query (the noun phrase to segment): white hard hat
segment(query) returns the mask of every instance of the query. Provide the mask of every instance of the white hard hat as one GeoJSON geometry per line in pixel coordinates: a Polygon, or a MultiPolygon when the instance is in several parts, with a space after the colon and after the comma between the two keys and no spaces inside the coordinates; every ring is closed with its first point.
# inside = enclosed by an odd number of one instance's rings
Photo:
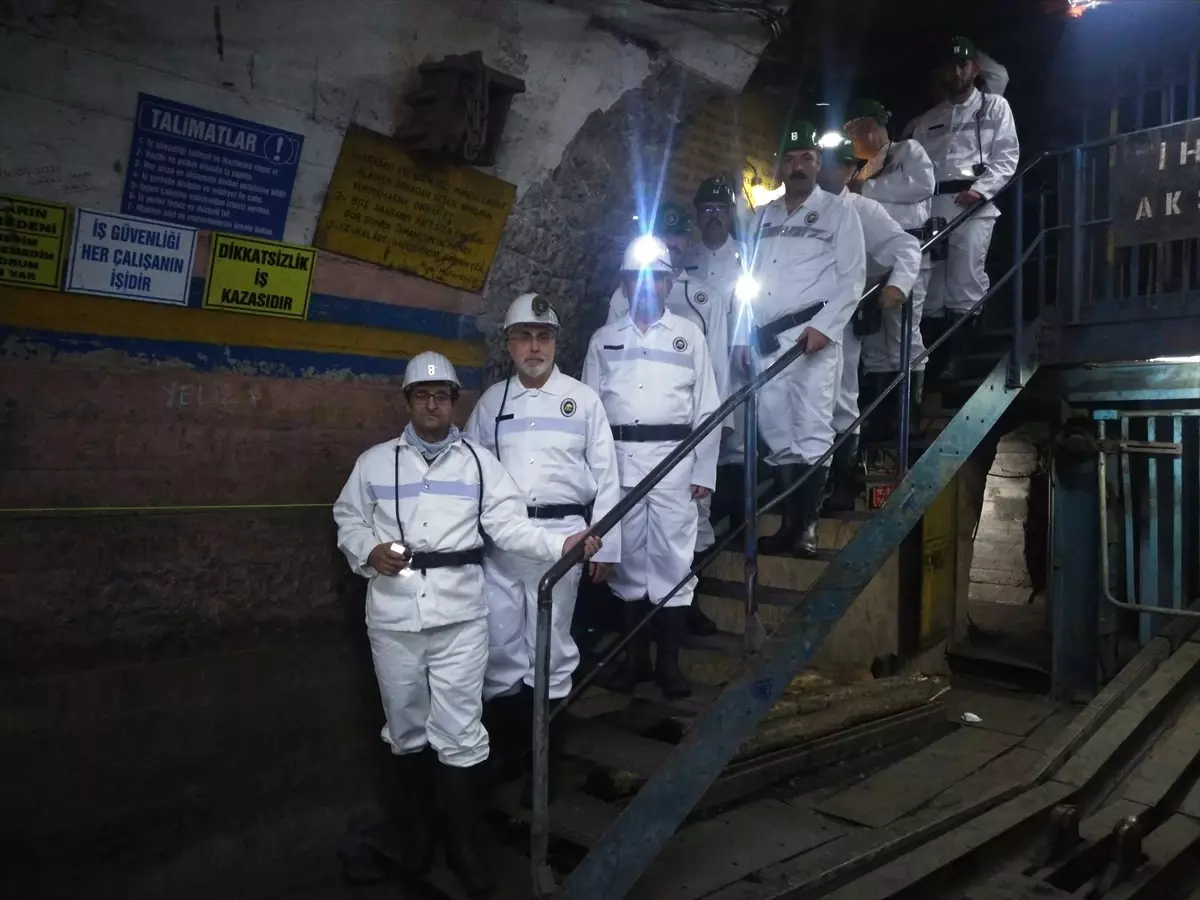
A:
{"type": "Polygon", "coordinates": [[[506,330],[518,324],[536,324],[559,329],[560,323],[556,313],[547,300],[538,297],[537,293],[526,293],[516,298],[510,305],[505,315],[504,326],[506,330]]]}
{"type": "Polygon", "coordinates": [[[662,240],[651,235],[643,235],[631,242],[625,251],[621,267],[622,272],[637,272],[644,271],[670,273],[674,272],[671,262],[670,251],[662,240]]]}
{"type": "Polygon", "coordinates": [[[405,370],[403,382],[403,389],[407,390],[410,386],[421,383],[442,382],[448,382],[456,387],[460,387],[460,382],[453,366],[447,358],[438,352],[427,351],[418,354],[410,360],[405,370]]]}

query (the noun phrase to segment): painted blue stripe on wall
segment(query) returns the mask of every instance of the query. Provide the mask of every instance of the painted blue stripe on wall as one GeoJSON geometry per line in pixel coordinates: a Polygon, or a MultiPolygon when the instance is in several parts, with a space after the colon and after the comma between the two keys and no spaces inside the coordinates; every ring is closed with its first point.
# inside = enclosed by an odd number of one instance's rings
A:
{"type": "MultiPolygon", "coordinates": [[[[308,319],[312,321],[389,329],[470,342],[483,342],[486,338],[476,327],[476,317],[437,310],[407,307],[322,293],[312,293],[310,301],[308,319]]],[[[206,280],[201,277],[192,277],[187,306],[194,308],[202,308],[206,280]]]]}
{"type": "MultiPolygon", "coordinates": [[[[76,354],[115,349],[147,363],[183,362],[201,371],[231,371],[245,375],[249,369],[255,374],[272,377],[311,378],[349,373],[356,376],[401,378],[407,359],[309,351],[208,344],[24,329],[12,326],[0,326],[0,358],[44,360],[62,354],[76,354]]],[[[455,368],[466,390],[479,390],[482,380],[482,369],[461,367],[455,368]]]]}

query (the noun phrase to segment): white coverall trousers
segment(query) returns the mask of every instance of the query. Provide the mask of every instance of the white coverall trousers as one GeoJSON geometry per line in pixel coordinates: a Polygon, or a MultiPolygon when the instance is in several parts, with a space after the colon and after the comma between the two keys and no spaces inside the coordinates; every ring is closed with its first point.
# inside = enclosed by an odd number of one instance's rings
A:
{"type": "MultiPolygon", "coordinates": [[[[671,471],[621,521],[621,561],[617,563],[608,581],[615,596],[629,602],[648,598],[654,602],[661,600],[690,571],[696,539],[698,520],[697,506],[691,495],[691,467],[685,461],[671,471]]],[[[696,579],[692,578],[665,606],[670,607],[691,606],[696,579]]],[[[622,487],[623,495],[628,494],[631,488],[622,487]]]]}
{"type": "MultiPolygon", "coordinates": [[[[934,264],[930,278],[923,313],[928,318],[944,316],[947,312],[964,313],[983,297],[990,285],[985,266],[989,246],[996,219],[977,214],[952,233],[948,240],[948,256],[946,260],[934,264]]],[[[948,219],[953,219],[963,208],[954,206],[948,219]]],[[[946,215],[938,210],[935,202],[935,215],[946,215]]]]}
{"type": "MultiPolygon", "coordinates": [[[[489,648],[483,695],[485,701],[514,693],[522,683],[533,687],[536,640],[538,582],[550,566],[521,555],[494,549],[483,563],[488,604],[489,648]]],[[[550,644],[550,699],[561,699],[570,693],[572,675],[579,662],[579,651],[571,636],[571,626],[582,568],[576,565],[553,588],[550,644]]],[[[557,534],[569,535],[587,529],[587,524],[581,516],[555,520],[538,520],[538,524],[557,534]]]]}
{"type": "MultiPolygon", "coordinates": [[[[845,328],[841,345],[840,366],[837,395],[832,420],[834,432],[839,435],[846,431],[859,415],[858,397],[859,393],[859,362],[864,340],[853,333],[853,320],[845,328]]],[[[860,428],[856,428],[855,433],[859,432],[860,428]]]]}
{"type": "MultiPolygon", "coordinates": [[[[883,310],[881,330],[862,339],[862,358],[863,370],[868,373],[893,373],[902,371],[902,308],[883,310]]],[[[920,329],[932,270],[927,264],[923,264],[922,270],[913,288],[910,300],[912,311],[911,358],[916,359],[925,349],[920,329]]],[[[927,361],[923,361],[914,368],[918,371],[924,371],[927,361]]]]}
{"type": "MultiPolygon", "coordinates": [[[[840,362],[842,349],[832,338],[827,346],[813,354],[806,353],[761,389],[759,404],[759,431],[770,452],[767,461],[772,466],[815,463],[832,445],[834,438],[833,417],[836,395],[841,374],[840,362]]],[[[801,325],[779,334],[780,350],[760,360],[760,368],[765,369],[794,344],[805,326],[801,325]]],[[[829,336],[840,340],[842,335],[829,336]]]]}
{"type": "Polygon", "coordinates": [[[469,767],[487,760],[490,740],[482,724],[482,690],[488,655],[488,625],[486,617],[416,632],[406,632],[368,628],[368,633],[376,675],[387,720],[381,734],[396,756],[421,751],[428,743],[437,752],[440,762],[451,767],[469,767]]]}

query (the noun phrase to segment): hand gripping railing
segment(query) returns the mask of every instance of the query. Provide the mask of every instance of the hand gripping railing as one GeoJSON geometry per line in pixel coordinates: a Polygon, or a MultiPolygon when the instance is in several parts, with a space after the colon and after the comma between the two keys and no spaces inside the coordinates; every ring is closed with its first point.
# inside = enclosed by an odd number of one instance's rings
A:
{"type": "MultiPolygon", "coordinates": [[[[1019,246],[1014,252],[1019,261],[964,316],[899,373],[822,457],[796,482],[761,508],[757,508],[754,445],[757,427],[752,398],[805,352],[805,343],[799,342],[727,399],[682,441],[605,515],[588,529],[588,535],[604,536],[676,466],[684,459],[738,407],[746,402],[747,482],[745,521],[731,530],[632,630],[623,636],[585,677],[581,679],[552,715],[549,711],[549,657],[553,587],[583,558],[583,541],[548,568],[539,583],[535,652],[532,773],[531,866],[534,896],[547,897],[554,891],[554,878],[547,864],[549,836],[548,786],[548,730],[551,717],[561,714],[593,681],[598,672],[616,658],[633,637],[646,627],[655,614],[722,550],[749,527],[746,544],[748,612],[752,614],[756,572],[754,539],[757,533],[757,517],[777,507],[802,486],[809,477],[823,477],[823,465],[866,418],[880,406],[897,386],[902,385],[902,395],[907,398],[912,370],[968,323],[973,315],[1017,272],[1043,238],[1041,233],[1023,254],[1019,246]]],[[[963,210],[942,231],[922,245],[922,254],[945,240],[960,226],[1009,190],[1022,184],[1024,176],[1050,154],[1046,153],[1031,161],[990,199],[963,210]]],[[[900,440],[902,457],[908,457],[908,403],[901,409],[900,440]]],[[[905,306],[904,358],[911,356],[911,314],[905,306]]],[[[883,287],[881,282],[867,291],[859,301],[867,299],[883,287]]],[[[1018,326],[1013,336],[1019,347],[1022,330],[1018,326]]],[[[1022,315],[1018,307],[1015,319],[1022,315]]]]}

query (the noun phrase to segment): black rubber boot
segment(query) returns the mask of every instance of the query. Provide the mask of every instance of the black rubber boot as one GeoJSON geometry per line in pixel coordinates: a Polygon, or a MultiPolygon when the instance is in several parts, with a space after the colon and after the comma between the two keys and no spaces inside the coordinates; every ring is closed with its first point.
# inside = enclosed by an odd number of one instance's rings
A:
{"type": "Polygon", "coordinates": [[[679,665],[679,654],[687,616],[687,607],[674,607],[661,609],[658,616],[660,626],[658,639],[655,672],[655,679],[662,692],[667,698],[679,699],[691,696],[692,690],[679,665]]]}
{"type": "Polygon", "coordinates": [[[853,433],[834,453],[830,470],[830,478],[832,489],[824,504],[824,510],[829,513],[850,512],[854,510],[858,491],[858,454],[859,436],[853,433]]]}
{"type": "Polygon", "coordinates": [[[388,871],[384,866],[382,855],[376,851],[372,845],[372,833],[379,828],[378,823],[356,822],[351,826],[338,849],[338,854],[342,869],[343,878],[351,885],[362,886],[380,883],[388,878],[388,871]]]}
{"type": "MultiPolygon", "coordinates": [[[[886,401],[874,410],[862,424],[863,439],[869,441],[882,441],[891,437],[894,430],[891,426],[890,407],[886,401]]],[[[863,374],[860,378],[860,386],[858,404],[860,412],[866,410],[880,395],[895,373],[880,373],[872,372],[863,374]]]]}
{"type": "MultiPolygon", "coordinates": [[[[824,494],[824,487],[828,478],[828,470],[823,468],[807,479],[792,497],[792,501],[797,519],[795,539],[792,549],[792,555],[799,558],[816,559],[818,547],[818,530],[821,506],[824,494]]],[[[805,465],[799,467],[798,479],[812,467],[805,465]]]]}
{"type": "Polygon", "coordinates": [[[377,828],[370,829],[366,835],[366,841],[375,851],[396,863],[405,874],[420,876],[428,872],[431,866],[437,838],[435,775],[436,754],[427,747],[421,752],[392,756],[393,780],[388,804],[390,820],[377,828]]]}
{"type": "MultiPolygon", "coordinates": [[[[966,371],[964,358],[969,350],[973,329],[978,317],[972,317],[972,321],[967,322],[957,329],[948,342],[949,350],[946,357],[946,361],[940,375],[941,380],[948,383],[958,382],[965,377],[966,371]]],[[[947,329],[966,318],[964,314],[947,312],[947,329]]]]}
{"type": "MultiPolygon", "coordinates": [[[[758,538],[758,552],[763,555],[774,556],[790,555],[793,550],[798,522],[795,512],[796,497],[794,494],[782,504],[780,511],[782,523],[779,529],[774,535],[758,538]]],[[[800,467],[795,465],[783,465],[772,468],[779,492],[789,489],[796,481],[800,467]]]]}
{"type": "MultiPolygon", "coordinates": [[[[687,608],[686,629],[691,634],[701,636],[710,636],[716,634],[718,630],[717,625],[706,615],[697,602],[693,602],[691,606],[687,608]]],[[[699,559],[702,554],[698,554],[693,557],[693,568],[699,559]]]]}
{"type": "MultiPolygon", "coordinates": [[[[931,317],[923,317],[920,326],[923,344],[927,348],[931,347],[947,330],[949,319],[948,314],[931,317]]],[[[927,361],[927,371],[932,373],[931,377],[935,380],[939,379],[949,357],[950,348],[947,343],[932,352],[927,361]]]]}
{"type": "Polygon", "coordinates": [[[483,724],[489,735],[489,752],[488,765],[494,783],[503,783],[517,778],[523,770],[524,759],[528,752],[530,727],[529,710],[530,698],[523,696],[526,690],[523,684],[522,689],[511,695],[494,698],[485,702],[483,709],[483,724]]]}
{"type": "Polygon", "coordinates": [[[717,467],[717,488],[713,495],[712,518],[714,525],[723,520],[727,520],[729,530],[733,530],[742,524],[745,518],[744,511],[744,466],[726,463],[717,467]]]}
{"type": "Polygon", "coordinates": [[[493,891],[494,883],[490,863],[480,835],[480,802],[487,793],[482,765],[461,768],[441,765],[439,771],[447,862],[470,897],[485,897],[493,891]]]}
{"type": "Polygon", "coordinates": [[[921,419],[924,390],[924,381],[925,375],[924,371],[913,371],[911,375],[909,417],[909,432],[910,438],[918,438],[923,435],[923,431],[921,419]]]}
{"type": "MultiPolygon", "coordinates": [[[[633,693],[637,684],[652,680],[653,676],[653,669],[650,658],[649,649],[651,623],[644,628],[626,645],[625,656],[618,668],[602,686],[619,693],[633,693]]],[[[648,613],[650,604],[644,600],[624,603],[623,612],[624,633],[628,634],[648,613]]]]}

